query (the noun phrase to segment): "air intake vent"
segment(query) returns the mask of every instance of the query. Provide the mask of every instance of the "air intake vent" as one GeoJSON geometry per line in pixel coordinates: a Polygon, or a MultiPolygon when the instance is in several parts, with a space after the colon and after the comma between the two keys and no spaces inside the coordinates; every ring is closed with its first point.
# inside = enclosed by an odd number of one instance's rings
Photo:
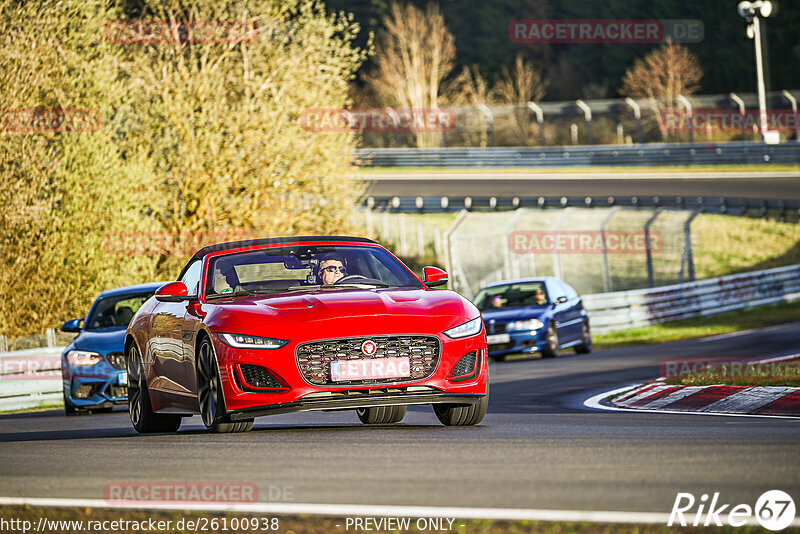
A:
{"type": "Polygon", "coordinates": [[[239,366],[246,386],[249,386],[255,388],[273,388],[278,389],[283,387],[269,371],[262,367],[255,365],[244,364],[239,366]]]}
{"type": "Polygon", "coordinates": [[[478,352],[474,351],[462,357],[455,367],[450,378],[465,379],[473,378],[477,374],[478,352]]]}

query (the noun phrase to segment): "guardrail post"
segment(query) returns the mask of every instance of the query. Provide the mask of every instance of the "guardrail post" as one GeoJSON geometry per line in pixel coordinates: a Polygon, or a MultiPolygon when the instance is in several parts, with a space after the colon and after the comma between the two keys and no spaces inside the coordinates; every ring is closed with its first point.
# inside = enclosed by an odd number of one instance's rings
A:
{"type": "Polygon", "coordinates": [[[650,288],[655,287],[651,245],[650,232],[650,227],[660,214],[663,208],[658,208],[653,215],[645,224],[644,229],[645,233],[646,255],[648,278],[648,284],[650,288]]]}
{"type": "Polygon", "coordinates": [[[51,328],[47,328],[46,331],[47,347],[55,347],[56,345],[56,334],[55,329],[51,328]]]}
{"type": "Polygon", "coordinates": [[[603,274],[604,292],[612,292],[612,286],[610,276],[610,272],[608,260],[606,237],[606,229],[608,224],[620,208],[618,207],[614,207],[610,209],[609,214],[605,217],[601,223],[601,235],[603,259],[603,274]]]}
{"type": "Polygon", "coordinates": [[[456,218],[451,225],[445,232],[443,240],[444,240],[445,262],[446,270],[451,280],[453,280],[453,287],[455,291],[457,286],[456,269],[456,260],[453,248],[452,236],[467,216],[469,212],[463,208],[458,214],[456,218]]]}
{"type": "Polygon", "coordinates": [[[800,124],[797,109],[797,101],[795,97],[790,93],[786,90],[782,90],[782,95],[790,102],[794,116],[795,134],[795,143],[800,143],[800,124]]]}
{"type": "Polygon", "coordinates": [[[394,127],[395,139],[396,147],[401,147],[401,142],[400,125],[400,121],[398,113],[392,108],[387,107],[385,110],[386,114],[391,117],[394,123],[394,127]]]}
{"type": "Polygon", "coordinates": [[[7,336],[5,335],[0,335],[0,352],[7,352],[8,350],[8,345],[7,336]]]}
{"type": "Polygon", "coordinates": [[[695,281],[695,273],[693,259],[693,254],[691,236],[691,224],[695,217],[699,215],[700,211],[694,211],[684,224],[684,245],[682,254],[680,274],[679,275],[679,283],[684,283],[684,266],[687,267],[689,274],[689,281],[695,281]]]}
{"type": "MultiPolygon", "coordinates": [[[[562,279],[562,272],[559,252],[557,246],[554,246],[553,263],[554,277],[562,279]]],[[[569,215],[571,208],[564,208],[562,213],[551,228],[556,236],[558,235],[558,230],[560,226],[569,215]]],[[[553,240],[557,243],[557,238],[553,240]]]]}
{"type": "Polygon", "coordinates": [[[537,120],[539,127],[540,140],[540,144],[542,147],[546,146],[546,142],[543,121],[543,111],[541,107],[536,104],[532,102],[528,102],[527,107],[536,114],[537,120]]]}
{"type": "Polygon", "coordinates": [[[576,105],[584,112],[585,120],[587,121],[588,137],[588,144],[591,145],[593,144],[592,118],[591,108],[582,100],[576,100],[576,105]]]}
{"type": "Polygon", "coordinates": [[[732,100],[737,104],[739,108],[742,125],[742,140],[747,142],[747,135],[746,116],[745,105],[743,100],[736,94],[732,92],[729,95],[732,100]]]}
{"type": "Polygon", "coordinates": [[[694,139],[693,116],[693,111],[692,106],[690,102],[687,98],[682,95],[678,95],[677,98],[680,103],[683,104],[687,112],[689,135],[689,143],[693,145],[694,139]]]}
{"type": "Polygon", "coordinates": [[[642,143],[642,132],[641,115],[641,111],[640,107],[636,101],[629,97],[624,100],[633,110],[636,122],[637,128],[637,143],[641,145],[642,143]]]}
{"type": "Polygon", "coordinates": [[[477,107],[483,112],[487,119],[489,127],[490,141],[490,146],[495,147],[495,139],[494,118],[493,114],[489,107],[484,104],[481,104],[477,107]]]}

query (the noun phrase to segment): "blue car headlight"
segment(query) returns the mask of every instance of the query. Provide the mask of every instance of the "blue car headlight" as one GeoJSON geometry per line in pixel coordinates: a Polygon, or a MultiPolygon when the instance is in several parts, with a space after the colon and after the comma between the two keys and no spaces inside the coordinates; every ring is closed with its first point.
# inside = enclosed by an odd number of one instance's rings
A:
{"type": "Polygon", "coordinates": [[[528,320],[515,321],[508,324],[508,330],[527,331],[525,330],[533,331],[537,330],[543,327],[543,323],[538,319],[530,319],[528,320]]]}
{"type": "Polygon", "coordinates": [[[456,339],[470,336],[478,334],[482,328],[481,316],[474,319],[452,328],[444,331],[444,334],[451,338],[456,339]]]}
{"type": "Polygon", "coordinates": [[[276,349],[285,346],[290,341],[271,338],[247,335],[228,333],[219,333],[218,336],[223,343],[234,348],[247,348],[270,349],[276,349]]]}
{"type": "Polygon", "coordinates": [[[67,360],[71,365],[83,367],[93,366],[103,360],[99,353],[94,352],[77,350],[72,350],[67,353],[67,360]]]}

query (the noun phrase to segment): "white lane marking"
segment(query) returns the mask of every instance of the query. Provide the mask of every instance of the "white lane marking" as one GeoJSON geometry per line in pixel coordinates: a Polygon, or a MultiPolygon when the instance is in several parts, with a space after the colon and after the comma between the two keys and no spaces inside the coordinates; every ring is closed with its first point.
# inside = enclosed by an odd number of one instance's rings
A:
{"type": "Polygon", "coordinates": [[[758,332],[759,333],[792,328],[800,326],[800,322],[793,322],[762,328],[750,329],[722,334],[714,335],[697,340],[698,343],[702,343],[731,338],[758,332]]]}
{"type": "MultiPolygon", "coordinates": [[[[133,501],[111,505],[99,499],[0,497],[0,505],[50,507],[70,507],[149,510],[185,510],[211,512],[231,512],[269,514],[330,516],[339,517],[357,516],[414,517],[432,517],[468,519],[551,521],[638,524],[667,524],[670,514],[653,512],[595,511],[538,509],[441,507],[414,506],[278,503],[247,503],[141,502],[133,501]]],[[[695,514],[686,514],[685,518],[691,523],[695,518],[695,514]]],[[[754,518],[750,518],[748,524],[758,525],[754,518]]],[[[791,525],[800,526],[799,517],[791,525]]],[[[720,515],[721,520],[728,517],[720,515]]]]}
{"type": "Polygon", "coordinates": [[[744,412],[752,412],[759,408],[796,390],[797,388],[789,387],[761,386],[763,387],[750,388],[736,392],[705,407],[699,409],[699,411],[722,412],[734,411],[739,413],[744,412]]]}
{"type": "Polygon", "coordinates": [[[602,404],[601,401],[617,393],[628,390],[631,386],[625,386],[625,387],[597,394],[585,400],[583,404],[586,408],[614,411],[659,414],[697,415],[708,416],[735,417],[768,418],[787,420],[800,420],[800,417],[794,416],[783,416],[756,414],[718,413],[704,412],[694,412],[671,410],[664,410],[658,409],[654,410],[637,408],[637,409],[619,407],[602,404]]]}
{"type": "Polygon", "coordinates": [[[431,172],[427,173],[423,171],[418,173],[373,174],[367,173],[351,174],[346,177],[352,180],[381,181],[401,180],[414,181],[443,180],[544,180],[633,180],[652,179],[685,180],[708,179],[749,179],[800,178],[800,173],[792,171],[768,173],[762,172],[653,172],[627,173],[623,172],[595,173],[584,173],[580,172],[568,173],[538,172],[518,173],[487,172],[482,174],[472,173],[439,173],[431,172]]]}

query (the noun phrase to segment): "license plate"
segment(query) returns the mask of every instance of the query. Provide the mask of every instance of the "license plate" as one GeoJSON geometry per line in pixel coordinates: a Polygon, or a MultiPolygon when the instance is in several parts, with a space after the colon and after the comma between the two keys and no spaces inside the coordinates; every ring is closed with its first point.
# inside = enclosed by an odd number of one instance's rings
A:
{"type": "Polygon", "coordinates": [[[127,373],[126,371],[119,374],[117,380],[118,385],[127,385],[127,373]]]}
{"type": "Polygon", "coordinates": [[[331,379],[334,381],[346,381],[371,379],[401,378],[410,377],[410,363],[408,357],[393,357],[389,358],[365,359],[343,360],[331,362],[331,379]]]}
{"type": "Polygon", "coordinates": [[[487,344],[498,344],[510,342],[510,335],[506,333],[500,334],[493,334],[487,336],[487,344]]]}

